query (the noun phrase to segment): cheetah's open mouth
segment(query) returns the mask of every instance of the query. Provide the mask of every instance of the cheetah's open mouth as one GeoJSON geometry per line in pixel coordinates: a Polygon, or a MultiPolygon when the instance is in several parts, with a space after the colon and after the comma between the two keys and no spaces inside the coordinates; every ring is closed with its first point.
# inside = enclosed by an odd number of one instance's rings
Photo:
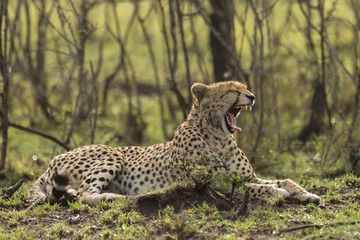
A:
{"type": "Polygon", "coordinates": [[[252,108],[252,105],[237,105],[233,106],[226,112],[225,117],[226,126],[230,133],[234,133],[235,131],[239,131],[243,130],[241,128],[236,126],[236,118],[242,109],[249,109],[251,112],[252,108]]]}

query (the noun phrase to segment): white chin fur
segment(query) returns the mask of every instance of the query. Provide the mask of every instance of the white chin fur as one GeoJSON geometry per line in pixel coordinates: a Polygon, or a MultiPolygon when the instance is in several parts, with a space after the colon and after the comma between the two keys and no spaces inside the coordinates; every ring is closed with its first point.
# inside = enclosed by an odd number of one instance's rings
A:
{"type": "Polygon", "coordinates": [[[225,121],[226,121],[224,117],[224,121],[223,119],[221,126],[222,130],[225,134],[227,134],[231,135],[233,133],[229,132],[229,130],[228,129],[225,121]]]}

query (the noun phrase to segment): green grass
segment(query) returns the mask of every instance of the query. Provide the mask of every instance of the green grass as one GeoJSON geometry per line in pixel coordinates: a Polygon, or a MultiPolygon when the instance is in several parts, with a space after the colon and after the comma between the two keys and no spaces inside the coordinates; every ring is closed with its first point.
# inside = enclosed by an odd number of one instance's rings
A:
{"type": "Polygon", "coordinates": [[[214,206],[206,204],[195,204],[177,214],[172,207],[168,207],[151,216],[142,214],[136,209],[125,208],[130,202],[122,199],[112,202],[104,202],[94,207],[90,207],[77,202],[65,206],[60,204],[45,204],[29,209],[23,209],[18,207],[23,197],[24,187],[16,193],[13,200],[0,200],[0,239],[36,239],[40,238],[53,239],[66,238],[99,239],[244,239],[252,237],[256,239],[260,238],[283,239],[355,239],[359,237],[359,230],[360,223],[354,223],[360,219],[359,195],[360,179],[350,174],[331,180],[322,180],[320,185],[318,179],[312,178],[308,180],[309,184],[318,186],[312,191],[319,194],[325,202],[319,206],[311,204],[303,205],[292,203],[279,199],[264,201],[250,201],[247,215],[236,217],[236,209],[228,211],[220,211],[214,206]],[[289,232],[282,232],[282,230],[297,226],[312,225],[310,224],[325,225],[320,228],[307,228],[289,232]]]}

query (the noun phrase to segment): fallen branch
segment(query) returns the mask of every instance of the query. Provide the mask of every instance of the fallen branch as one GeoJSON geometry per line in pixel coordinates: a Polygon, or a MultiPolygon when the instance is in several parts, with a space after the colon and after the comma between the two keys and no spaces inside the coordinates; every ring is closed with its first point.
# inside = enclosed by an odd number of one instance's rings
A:
{"type": "Polygon", "coordinates": [[[304,229],[311,228],[315,228],[319,229],[325,227],[334,226],[351,225],[359,224],[360,222],[360,220],[356,221],[348,222],[339,222],[324,224],[311,224],[303,225],[295,227],[293,227],[282,229],[279,230],[279,233],[290,232],[304,229]]]}
{"type": "Polygon", "coordinates": [[[1,197],[4,199],[8,199],[11,198],[16,191],[23,185],[24,181],[23,179],[20,179],[17,183],[12,186],[8,187],[10,188],[4,189],[2,191],[1,197]]]}

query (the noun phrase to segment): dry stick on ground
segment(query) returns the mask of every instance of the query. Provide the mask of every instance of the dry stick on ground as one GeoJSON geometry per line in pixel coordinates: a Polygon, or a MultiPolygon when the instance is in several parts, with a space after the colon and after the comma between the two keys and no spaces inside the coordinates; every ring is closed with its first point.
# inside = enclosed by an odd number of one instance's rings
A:
{"type": "Polygon", "coordinates": [[[17,183],[13,185],[6,189],[3,189],[2,192],[1,196],[3,199],[7,199],[11,198],[16,191],[23,185],[24,181],[23,179],[20,179],[17,183]]]}
{"type": "Polygon", "coordinates": [[[282,229],[279,230],[279,234],[280,233],[290,232],[295,231],[310,228],[317,228],[319,229],[324,227],[337,226],[348,225],[352,225],[359,224],[360,222],[360,220],[356,221],[348,222],[339,222],[324,224],[313,224],[303,225],[295,227],[286,228],[282,229]]]}

